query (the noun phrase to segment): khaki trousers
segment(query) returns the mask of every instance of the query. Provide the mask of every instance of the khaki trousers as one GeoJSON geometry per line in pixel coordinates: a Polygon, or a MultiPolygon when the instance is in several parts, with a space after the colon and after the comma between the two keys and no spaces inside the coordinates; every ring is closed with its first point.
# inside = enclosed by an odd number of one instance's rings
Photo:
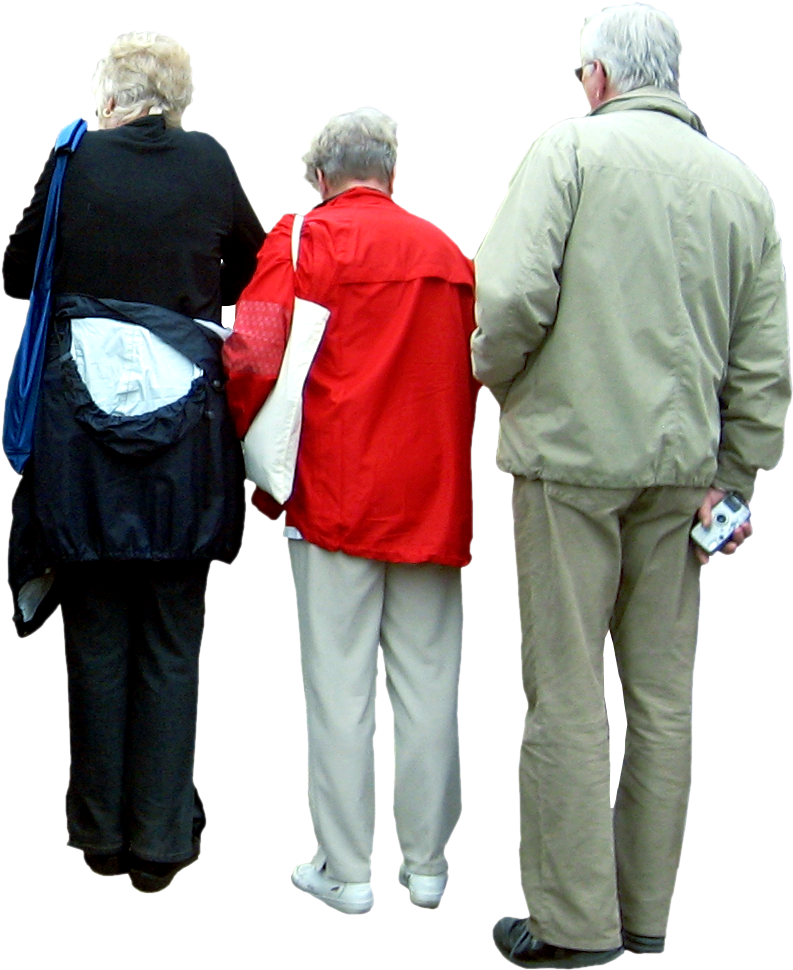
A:
{"type": "Polygon", "coordinates": [[[404,861],[410,871],[431,876],[447,871],[444,848],[460,815],[460,783],[457,720],[457,702],[462,624],[460,569],[430,564],[392,564],[327,551],[304,540],[290,540],[289,547],[297,597],[303,671],[307,708],[309,755],[309,803],[319,849],[313,863],[333,878],[348,882],[369,882],[374,825],[374,772],[373,743],[378,645],[382,646],[389,694],[394,714],[395,746],[394,814],[404,861]]]}
{"type": "Polygon", "coordinates": [[[579,949],[608,949],[620,945],[622,928],[639,936],[664,936],[682,842],[690,783],[691,699],[699,597],[699,565],[689,546],[688,532],[704,490],[663,486],[640,490],[587,488],[516,477],[513,498],[522,628],[523,676],[528,705],[520,764],[522,880],[533,934],[552,944],[579,949]],[[613,640],[627,717],[625,754],[617,797],[612,813],[609,788],[609,735],[603,684],[603,646],[609,630],[613,640]]]}

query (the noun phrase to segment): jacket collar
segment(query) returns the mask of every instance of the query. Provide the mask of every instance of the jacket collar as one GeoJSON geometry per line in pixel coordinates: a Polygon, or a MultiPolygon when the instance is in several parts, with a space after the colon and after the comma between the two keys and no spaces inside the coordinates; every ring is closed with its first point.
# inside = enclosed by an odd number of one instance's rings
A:
{"type": "Polygon", "coordinates": [[[318,204],[315,208],[333,205],[334,206],[359,203],[372,204],[376,204],[385,203],[394,204],[392,199],[385,193],[379,190],[366,186],[354,186],[318,204]]]}
{"type": "Polygon", "coordinates": [[[105,137],[114,137],[140,144],[147,144],[158,143],[165,135],[170,130],[166,128],[165,120],[162,115],[151,115],[138,118],[113,128],[98,129],[97,133],[105,137]]]}
{"type": "MultiPolygon", "coordinates": [[[[136,118],[131,121],[117,127],[119,128],[165,129],[166,125],[164,116],[160,114],[154,114],[150,115],[146,115],[136,118]]],[[[103,129],[106,130],[115,130],[113,129],[103,129]]]]}
{"type": "Polygon", "coordinates": [[[701,120],[685,103],[678,95],[671,91],[651,86],[643,86],[618,96],[605,102],[590,112],[590,116],[625,110],[647,110],[665,113],[677,118],[705,136],[706,132],[701,120]]]}

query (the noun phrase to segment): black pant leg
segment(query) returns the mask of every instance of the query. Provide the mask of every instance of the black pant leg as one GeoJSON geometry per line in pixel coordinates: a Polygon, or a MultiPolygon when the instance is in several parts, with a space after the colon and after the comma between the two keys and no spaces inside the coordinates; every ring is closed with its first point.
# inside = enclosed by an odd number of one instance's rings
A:
{"type": "Polygon", "coordinates": [[[124,787],[127,702],[127,669],[130,641],[126,563],[71,563],[58,568],[67,661],[71,758],[70,779],[66,802],[69,844],[94,853],[114,853],[126,846],[124,787]]]}
{"type": "Polygon", "coordinates": [[[204,621],[204,599],[209,563],[205,561],[135,562],[135,629],[130,667],[126,776],[128,798],[130,846],[135,855],[148,860],[165,862],[180,861],[194,854],[204,821],[203,810],[193,783],[193,773],[198,687],[198,660],[204,621]]]}

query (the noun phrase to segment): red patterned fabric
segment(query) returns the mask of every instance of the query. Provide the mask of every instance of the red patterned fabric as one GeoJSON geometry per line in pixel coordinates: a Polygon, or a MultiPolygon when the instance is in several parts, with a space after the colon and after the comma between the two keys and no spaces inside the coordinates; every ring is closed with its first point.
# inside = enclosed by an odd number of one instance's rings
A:
{"type": "Polygon", "coordinates": [[[234,330],[223,346],[223,365],[229,378],[225,389],[238,437],[243,438],[277,380],[288,337],[294,299],[293,283],[294,279],[291,262],[284,266],[269,263],[260,277],[263,248],[259,253],[257,274],[240,297],[234,317],[234,330]],[[255,299],[257,291],[266,291],[273,299],[261,300],[255,299]]]}

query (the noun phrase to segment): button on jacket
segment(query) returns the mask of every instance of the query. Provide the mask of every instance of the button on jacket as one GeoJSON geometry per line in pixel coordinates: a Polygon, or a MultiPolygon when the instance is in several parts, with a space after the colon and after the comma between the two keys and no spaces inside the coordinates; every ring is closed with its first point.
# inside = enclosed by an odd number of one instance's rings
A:
{"type": "Polygon", "coordinates": [[[771,201],[763,185],[741,161],[707,139],[698,117],[673,93],[645,87],[605,102],[585,118],[561,122],[536,141],[513,178],[508,195],[477,256],[477,329],[472,342],[475,374],[502,402],[498,464],[503,470],[525,477],[596,487],[717,486],[751,496],[757,469],[773,467],[781,453],[783,419],[790,395],[784,278],[771,201]]]}

